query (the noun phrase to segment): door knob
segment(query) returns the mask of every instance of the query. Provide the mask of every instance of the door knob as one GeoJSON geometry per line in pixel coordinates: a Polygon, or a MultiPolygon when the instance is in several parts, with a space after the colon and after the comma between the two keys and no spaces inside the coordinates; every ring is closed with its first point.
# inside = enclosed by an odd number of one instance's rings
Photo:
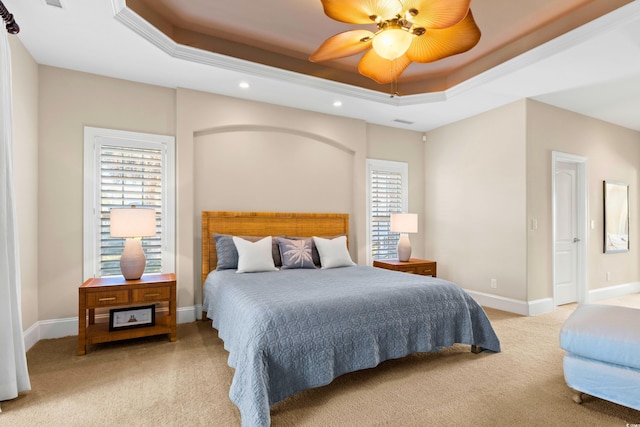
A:
{"type": "Polygon", "coordinates": [[[574,237],[573,242],[575,243],[580,242],[580,239],[576,237],[574,237]]]}

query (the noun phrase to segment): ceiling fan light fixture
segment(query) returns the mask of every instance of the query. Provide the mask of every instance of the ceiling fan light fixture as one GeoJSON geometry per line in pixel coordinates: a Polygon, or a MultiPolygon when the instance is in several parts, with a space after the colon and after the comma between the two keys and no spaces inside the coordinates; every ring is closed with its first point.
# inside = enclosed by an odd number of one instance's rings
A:
{"type": "Polygon", "coordinates": [[[413,36],[407,31],[400,28],[394,27],[381,30],[373,39],[373,48],[377,54],[386,59],[393,60],[405,54],[411,45],[413,36]]]}
{"type": "Polygon", "coordinates": [[[358,72],[380,84],[394,83],[412,62],[429,63],[468,51],[479,42],[481,34],[469,7],[471,0],[320,0],[326,16],[340,22],[359,25],[376,24],[377,32],[359,29],[345,31],[328,38],[308,59],[313,62],[333,60],[357,54],[363,54],[358,63],[358,72]]]}

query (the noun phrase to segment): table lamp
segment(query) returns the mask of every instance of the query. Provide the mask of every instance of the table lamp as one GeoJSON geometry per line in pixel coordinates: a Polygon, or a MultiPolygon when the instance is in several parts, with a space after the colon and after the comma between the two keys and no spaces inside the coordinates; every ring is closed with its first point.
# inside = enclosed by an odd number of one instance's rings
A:
{"type": "Polygon", "coordinates": [[[399,260],[405,262],[410,260],[411,252],[411,244],[407,233],[417,233],[418,229],[418,218],[417,214],[409,213],[401,213],[397,214],[391,214],[390,232],[401,232],[397,247],[398,258],[399,260]]]}
{"type": "Polygon", "coordinates": [[[125,208],[112,208],[110,211],[110,233],[111,237],[115,237],[126,238],[125,246],[121,255],[120,264],[121,272],[126,280],[139,280],[144,272],[146,264],[146,259],[142,248],[141,237],[150,237],[156,235],[155,209],[151,208],[137,208],[133,206],[125,208]]]}

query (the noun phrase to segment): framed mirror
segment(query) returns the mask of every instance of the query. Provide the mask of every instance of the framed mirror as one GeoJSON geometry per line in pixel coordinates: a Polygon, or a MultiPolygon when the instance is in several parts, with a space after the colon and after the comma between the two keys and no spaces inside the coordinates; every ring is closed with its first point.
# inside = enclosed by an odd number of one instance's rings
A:
{"type": "Polygon", "coordinates": [[[604,181],[604,253],[616,253],[629,251],[629,185],[625,183],[609,181],[604,181]]]}

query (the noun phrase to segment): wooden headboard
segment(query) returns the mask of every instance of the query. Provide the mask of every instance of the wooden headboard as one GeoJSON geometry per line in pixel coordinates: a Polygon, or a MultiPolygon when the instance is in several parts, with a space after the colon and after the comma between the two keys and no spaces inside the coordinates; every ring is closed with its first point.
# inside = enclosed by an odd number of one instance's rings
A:
{"type": "Polygon", "coordinates": [[[238,212],[216,211],[202,211],[202,282],[204,282],[209,272],[216,268],[217,262],[214,233],[241,236],[280,236],[285,235],[289,236],[306,237],[316,236],[321,237],[333,236],[345,234],[348,240],[349,226],[349,215],[336,213],[293,213],[271,212],[238,212]]]}

